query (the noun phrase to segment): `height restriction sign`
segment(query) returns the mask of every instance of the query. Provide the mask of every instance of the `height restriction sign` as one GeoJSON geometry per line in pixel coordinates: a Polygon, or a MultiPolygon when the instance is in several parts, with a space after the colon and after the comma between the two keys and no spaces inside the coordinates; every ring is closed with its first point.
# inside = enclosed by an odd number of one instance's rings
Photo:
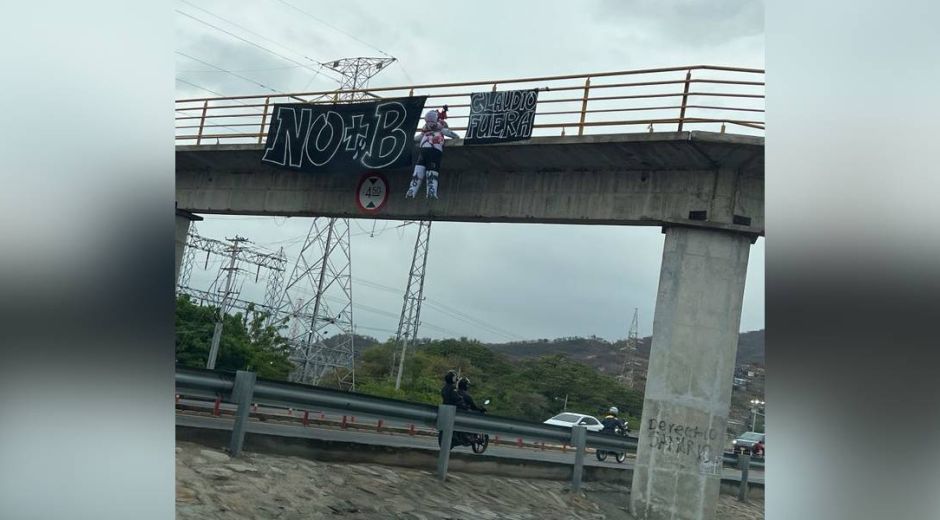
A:
{"type": "Polygon", "coordinates": [[[360,209],[368,213],[373,213],[378,211],[386,204],[388,197],[388,182],[384,176],[375,172],[370,172],[362,175],[358,185],[356,202],[360,209]]]}

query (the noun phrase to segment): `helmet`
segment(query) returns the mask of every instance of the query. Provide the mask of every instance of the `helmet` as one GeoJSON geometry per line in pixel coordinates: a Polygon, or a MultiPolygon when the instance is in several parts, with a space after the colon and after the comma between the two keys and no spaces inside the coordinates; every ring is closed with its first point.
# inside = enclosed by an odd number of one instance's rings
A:
{"type": "Polygon", "coordinates": [[[431,123],[438,123],[439,117],[438,111],[434,110],[429,110],[425,115],[425,121],[430,124],[431,123]]]}
{"type": "Polygon", "coordinates": [[[611,414],[616,415],[619,413],[619,409],[617,407],[613,406],[614,407],[610,407],[608,412],[611,414]]]}
{"type": "Polygon", "coordinates": [[[444,379],[445,383],[448,384],[454,384],[456,377],[456,372],[452,370],[450,370],[445,374],[444,379]]]}
{"type": "Polygon", "coordinates": [[[465,390],[467,389],[470,384],[470,380],[466,377],[462,377],[458,382],[458,389],[465,390]]]}

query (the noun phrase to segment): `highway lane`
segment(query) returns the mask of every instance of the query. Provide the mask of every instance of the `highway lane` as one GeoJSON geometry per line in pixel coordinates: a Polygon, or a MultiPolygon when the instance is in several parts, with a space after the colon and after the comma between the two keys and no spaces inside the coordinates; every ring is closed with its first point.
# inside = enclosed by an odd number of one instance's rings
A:
{"type": "MultiPolygon", "coordinates": [[[[438,451],[437,441],[436,437],[417,435],[413,436],[397,434],[327,428],[312,424],[306,427],[299,425],[264,422],[251,419],[246,427],[248,432],[325,440],[390,446],[438,451]]],[[[487,455],[506,458],[542,461],[570,464],[574,464],[574,451],[564,453],[559,451],[491,445],[486,451],[487,455]]],[[[204,428],[232,430],[233,419],[226,416],[218,417],[177,412],[176,417],[176,425],[204,428]]],[[[626,469],[633,468],[633,454],[628,454],[627,460],[623,464],[616,463],[611,456],[604,462],[598,461],[593,453],[589,453],[585,458],[585,465],[626,469]]],[[[731,468],[723,468],[722,477],[727,478],[738,479],[741,471],[731,468]]],[[[758,483],[763,483],[763,471],[751,469],[749,480],[758,483]]],[[[457,447],[452,451],[472,453],[470,447],[457,447]]]]}

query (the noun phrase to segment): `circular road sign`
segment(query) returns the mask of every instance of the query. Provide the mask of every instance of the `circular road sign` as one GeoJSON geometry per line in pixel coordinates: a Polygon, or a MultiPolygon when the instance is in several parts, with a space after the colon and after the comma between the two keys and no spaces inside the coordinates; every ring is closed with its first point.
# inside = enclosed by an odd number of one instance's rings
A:
{"type": "Polygon", "coordinates": [[[388,199],[388,183],[386,178],[380,174],[373,171],[363,174],[358,184],[356,199],[357,204],[362,211],[369,213],[374,213],[380,210],[384,206],[388,199]]]}

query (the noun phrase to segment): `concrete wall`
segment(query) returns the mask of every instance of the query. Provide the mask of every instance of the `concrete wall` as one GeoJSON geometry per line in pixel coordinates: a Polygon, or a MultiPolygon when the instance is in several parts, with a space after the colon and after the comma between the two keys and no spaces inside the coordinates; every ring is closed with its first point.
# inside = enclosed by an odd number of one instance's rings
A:
{"type": "Polygon", "coordinates": [[[526,142],[470,147],[459,140],[447,144],[441,171],[440,200],[404,199],[404,194],[410,181],[411,169],[383,171],[389,182],[390,198],[379,214],[364,214],[355,203],[360,172],[321,174],[284,170],[261,163],[263,145],[210,145],[177,147],[176,188],[178,207],[197,213],[269,215],[361,217],[391,219],[426,219],[477,222],[532,222],[586,224],[651,225],[674,223],[763,234],[763,138],[696,132],[531,138],[526,142]],[[690,218],[690,212],[705,212],[705,221],[690,218]]]}
{"type": "Polygon", "coordinates": [[[748,257],[751,240],[744,235],[712,230],[673,227],[667,229],[654,319],[651,352],[638,445],[637,461],[631,496],[631,509],[637,518],[650,519],[713,520],[715,514],[721,479],[722,456],[732,383],[748,257]]]}

